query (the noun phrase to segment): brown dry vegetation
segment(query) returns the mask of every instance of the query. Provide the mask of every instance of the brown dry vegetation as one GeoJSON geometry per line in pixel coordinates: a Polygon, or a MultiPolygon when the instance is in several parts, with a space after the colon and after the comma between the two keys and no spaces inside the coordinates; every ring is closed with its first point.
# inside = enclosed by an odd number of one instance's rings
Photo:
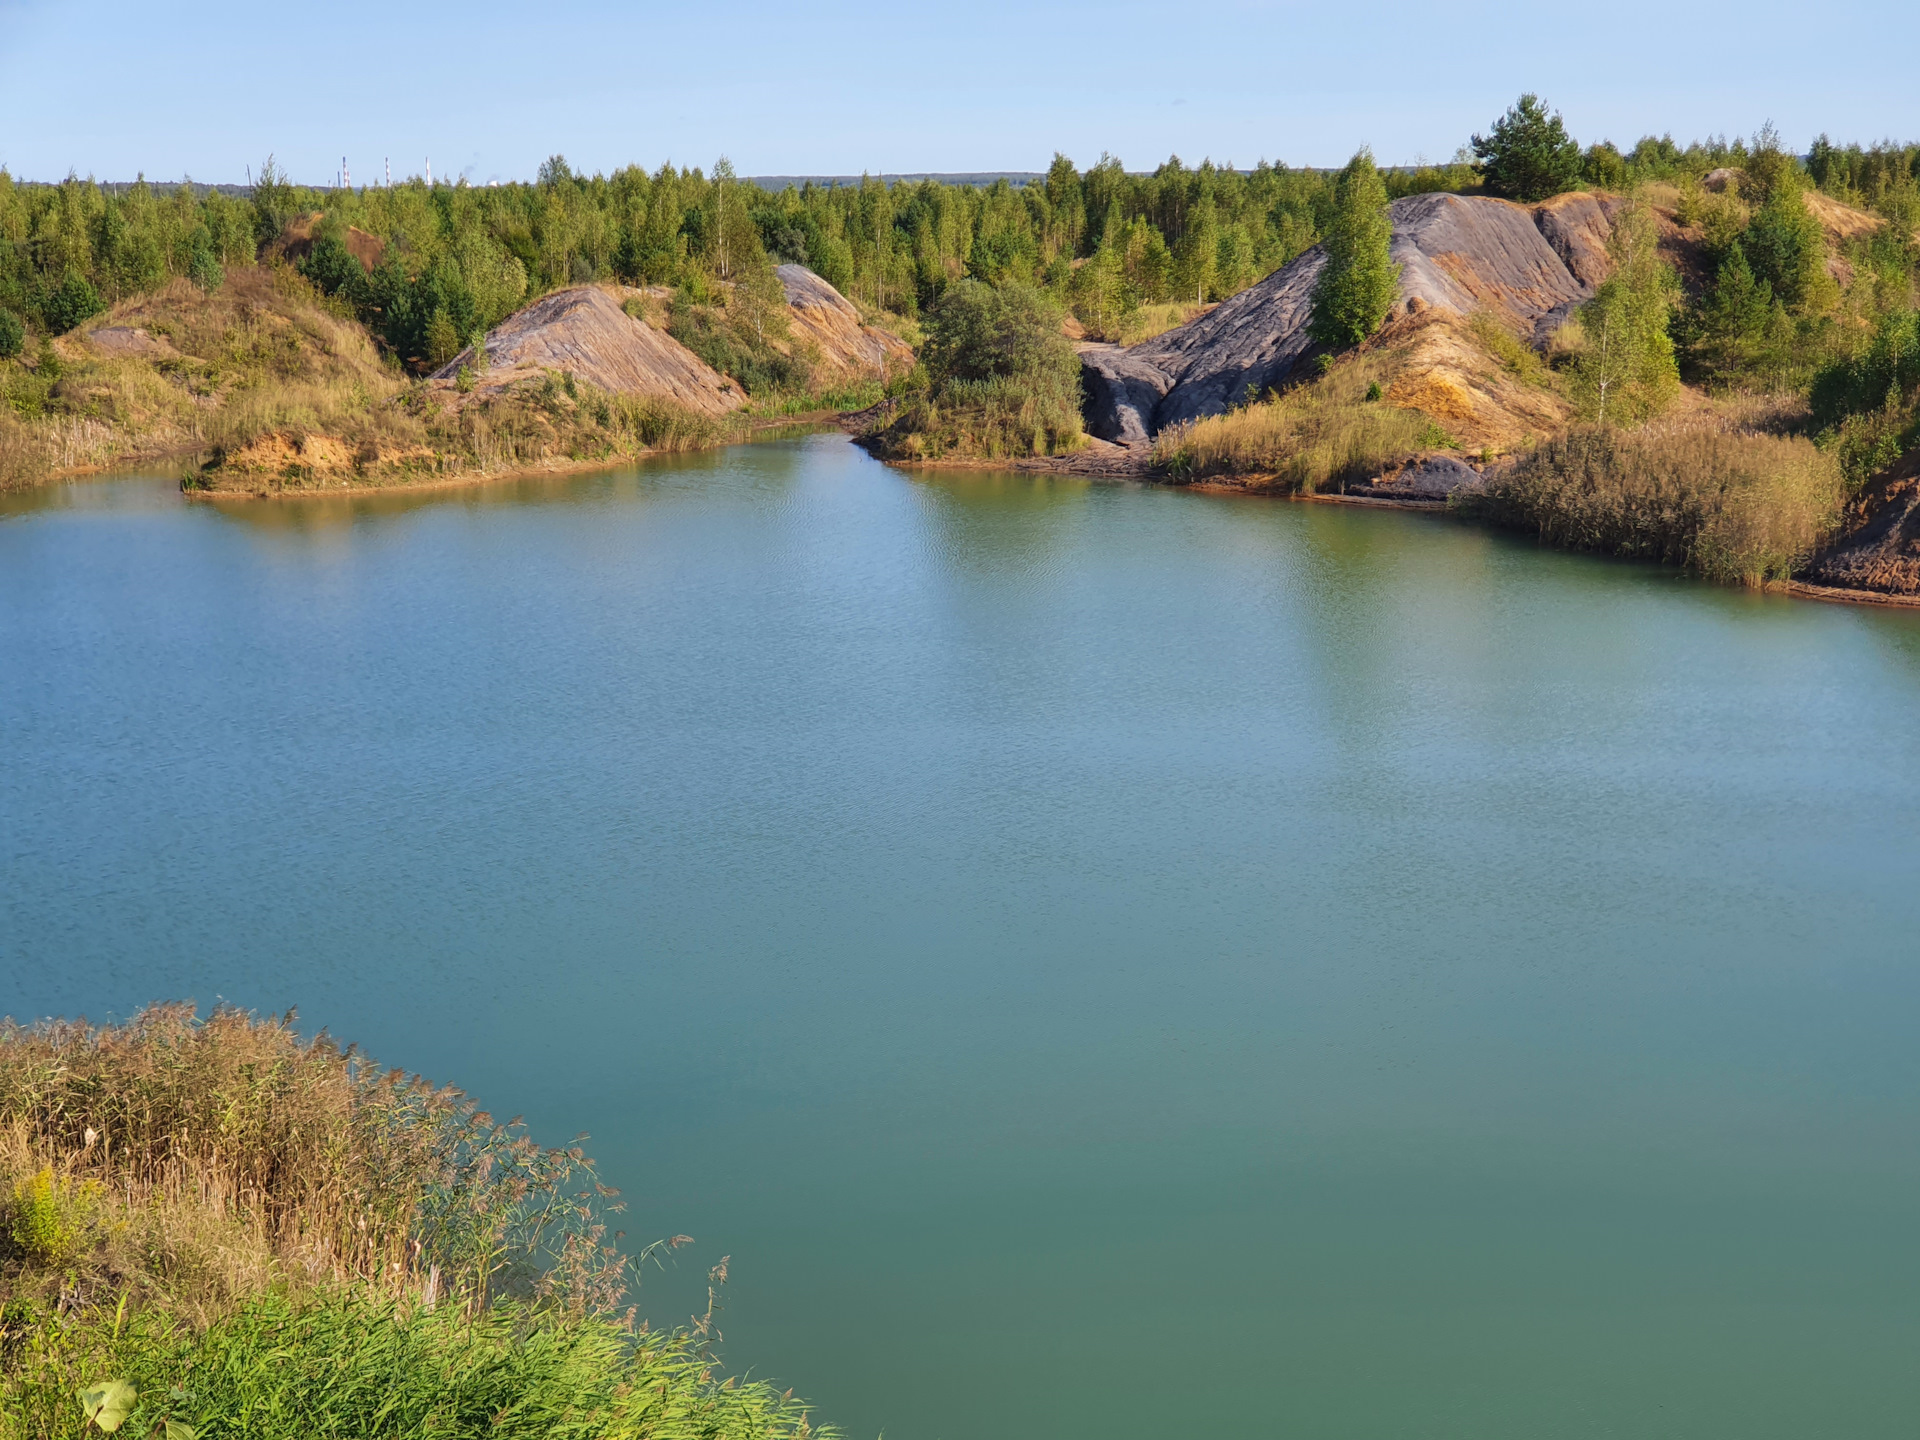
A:
{"type": "Polygon", "coordinates": [[[1424,450],[1447,444],[1451,438],[1420,411],[1378,397],[1383,366],[1378,356],[1364,355],[1335,368],[1324,377],[1268,400],[1164,430],[1154,441],[1154,460],[1169,476],[1184,481],[1233,476],[1249,488],[1312,493],[1343,483],[1366,480],[1424,450]]]}
{"type": "Polygon", "coordinates": [[[259,492],[402,483],[628,458],[645,453],[723,443],[739,428],[658,398],[609,395],[551,372],[530,370],[472,392],[453,381],[414,384],[380,356],[367,331],[284,266],[236,267],[212,294],[183,281],[117,307],[81,332],[52,343],[29,363],[0,363],[0,489],[33,484],[60,473],[196,453],[207,458],[187,482],[191,488],[259,492]]]}
{"type": "MultiPolygon", "coordinates": [[[[463,1096],[378,1067],[324,1039],[302,1040],[287,1023],[224,1010],[200,1023],[188,1006],[158,1006],[122,1026],[0,1026],[0,1440],[87,1440],[122,1423],[128,1436],[309,1440],[315,1436],[441,1436],[451,1440],[550,1440],[561,1434],[624,1440],[832,1440],[788,1390],[721,1370],[715,1319],[728,1261],[710,1269],[708,1309],[680,1328],[651,1331],[628,1305],[628,1263],[605,1241],[604,1218],[620,1207],[578,1148],[541,1150],[512,1121],[500,1126],[463,1096]]],[[[689,1242],[679,1235],[638,1252],[638,1261],[689,1242]]]]}
{"type": "Polygon", "coordinates": [[[1805,440],[1732,427],[1720,416],[1693,416],[1628,431],[1583,426],[1547,442],[1510,464],[1490,472],[1480,489],[1455,501],[1468,513],[1511,528],[1529,530],[1553,545],[1688,566],[1712,578],[1754,584],[1791,575],[1833,531],[1845,490],[1837,462],[1805,440]]]}
{"type": "Polygon", "coordinates": [[[427,1290],[478,1305],[515,1288],[568,1298],[578,1307],[608,1309],[624,1288],[623,1261],[602,1243],[593,1215],[604,1197],[579,1151],[541,1151],[516,1129],[498,1125],[456,1090],[436,1090],[398,1071],[381,1071],[324,1038],[302,1041],[287,1022],[226,1010],[198,1023],[191,1006],[155,1006],[122,1027],[64,1023],[0,1029],[0,1292],[71,1310],[122,1296],[205,1323],[251,1295],[354,1282],[397,1295],[427,1290]]]}
{"type": "Polygon", "coordinates": [[[7,391],[0,450],[0,485],[22,485],[63,470],[102,466],[209,448],[238,450],[277,430],[295,437],[325,433],[352,447],[410,442],[415,427],[389,403],[405,384],[382,362],[364,328],[327,307],[298,275],[279,266],[233,269],[219,289],[206,294],[184,280],[116,307],[85,330],[46,346],[32,363],[0,367],[0,383],[7,391]]]}

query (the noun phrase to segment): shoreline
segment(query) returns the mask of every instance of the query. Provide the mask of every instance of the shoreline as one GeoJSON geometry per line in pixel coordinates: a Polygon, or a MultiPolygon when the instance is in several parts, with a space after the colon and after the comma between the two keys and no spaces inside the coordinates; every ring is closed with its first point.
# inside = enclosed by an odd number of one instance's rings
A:
{"type": "MultiPolygon", "coordinates": [[[[933,460],[874,459],[899,471],[1008,472],[1143,484],[1204,494],[1444,515],[1450,512],[1447,501],[1328,493],[1280,492],[1260,487],[1257,476],[1237,481],[1217,478],[1177,485],[1155,474],[1146,456],[1123,452],[1118,458],[1104,453],[1010,459],[948,458],[933,460]]],[[[705,452],[648,450],[626,457],[557,462],[492,471],[469,471],[405,482],[340,483],[330,486],[215,488],[179,488],[183,499],[198,502],[278,500],[443,491],[536,478],[558,478],[616,468],[669,455],[705,452]]],[[[1920,610],[1920,596],[1822,585],[1798,579],[1766,581],[1758,590],[1812,602],[1920,610]]],[[[745,444],[764,431],[795,428],[839,429],[870,456],[874,453],[848,423],[864,414],[817,411],[789,417],[769,417],[755,424],[745,444]]],[[[20,493],[198,453],[198,448],[169,448],[104,466],[75,467],[5,493],[20,493]]]]}

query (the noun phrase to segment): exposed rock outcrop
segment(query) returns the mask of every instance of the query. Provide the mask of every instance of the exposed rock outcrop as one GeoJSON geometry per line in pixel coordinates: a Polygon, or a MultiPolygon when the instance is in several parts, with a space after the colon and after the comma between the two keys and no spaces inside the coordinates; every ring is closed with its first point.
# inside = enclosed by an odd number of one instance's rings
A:
{"type": "MultiPolygon", "coordinates": [[[[1462,317],[1485,310],[1514,332],[1541,344],[1607,273],[1605,246],[1615,200],[1588,195],[1564,196],[1533,211],[1501,200],[1427,193],[1393,202],[1392,257],[1402,268],[1393,318],[1440,312],[1462,317]]],[[[1315,349],[1309,331],[1312,296],[1325,256],[1317,246],[1199,319],[1121,352],[1105,347],[1082,349],[1088,431],[1107,440],[1142,439],[1169,425],[1216,413],[1288,380],[1315,349]]]]}
{"type": "Polygon", "coordinates": [[[809,344],[819,352],[818,366],[843,379],[862,379],[887,375],[913,365],[912,348],[889,332],[863,323],[856,307],[824,279],[803,266],[788,263],[775,269],[786,295],[794,341],[804,346],[809,344]]]}
{"type": "Polygon", "coordinates": [[[1481,479],[1480,472],[1456,457],[1441,452],[1416,458],[1397,474],[1383,477],[1366,486],[1349,486],[1345,493],[1364,497],[1429,501],[1444,501],[1462,487],[1477,485],[1481,479]]]}
{"type": "Polygon", "coordinates": [[[1088,343],[1077,346],[1081,360],[1086,423],[1091,434],[1117,443],[1129,445],[1144,443],[1150,438],[1148,425],[1172,383],[1170,377],[1148,360],[1116,345],[1088,343]]]}
{"type": "Polygon", "coordinates": [[[1914,452],[1866,489],[1850,505],[1839,537],[1807,567],[1805,578],[1821,585],[1902,595],[1920,595],[1920,452],[1914,452]]]}
{"type": "Polygon", "coordinates": [[[1626,203],[1622,197],[1588,192],[1571,192],[1542,202],[1532,210],[1537,229],[1578,283],[1589,290],[1595,289],[1612,273],[1613,263],[1606,250],[1614,220],[1626,203]]]}
{"type": "Polygon", "coordinates": [[[97,327],[86,333],[86,340],[104,354],[117,357],[135,357],[151,359],[175,359],[180,354],[166,338],[155,336],[144,327],[108,324],[97,327]]]}
{"type": "MultiPolygon", "coordinates": [[[[740,408],[747,400],[740,388],[667,335],[628,315],[614,298],[596,286],[578,286],[549,293],[508,318],[485,336],[487,365],[479,384],[490,391],[543,371],[562,371],[611,393],[659,396],[699,413],[718,415],[740,408]]],[[[468,348],[430,377],[451,380],[475,358],[468,348]]]]}

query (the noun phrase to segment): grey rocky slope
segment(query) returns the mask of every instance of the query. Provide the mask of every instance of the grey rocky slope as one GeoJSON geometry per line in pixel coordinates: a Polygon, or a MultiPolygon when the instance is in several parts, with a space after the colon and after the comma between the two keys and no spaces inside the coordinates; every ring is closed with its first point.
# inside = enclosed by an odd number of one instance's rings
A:
{"type": "MultiPolygon", "coordinates": [[[[1592,196],[1566,196],[1531,210],[1498,199],[1427,193],[1395,201],[1391,208],[1393,259],[1402,267],[1394,313],[1407,314],[1430,308],[1465,315],[1489,309],[1511,327],[1541,344],[1605,274],[1605,243],[1611,212],[1610,203],[1592,196]]],[[[1312,295],[1325,259],[1317,246],[1198,319],[1133,347],[1091,346],[1082,350],[1088,431],[1106,440],[1136,444],[1169,425],[1217,413],[1288,380],[1315,351],[1309,331],[1312,295]]]]}

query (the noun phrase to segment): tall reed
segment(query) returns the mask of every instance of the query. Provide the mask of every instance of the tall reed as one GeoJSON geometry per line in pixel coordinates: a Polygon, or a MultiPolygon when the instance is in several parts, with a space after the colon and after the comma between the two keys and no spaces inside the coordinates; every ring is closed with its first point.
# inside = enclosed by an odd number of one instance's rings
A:
{"type": "Polygon", "coordinates": [[[1550,544],[1685,565],[1711,578],[1753,585],[1790,575],[1832,533],[1845,494],[1839,464],[1804,439],[1731,430],[1716,422],[1688,421],[1625,431],[1604,427],[1580,427],[1489,474],[1483,488],[1459,502],[1471,512],[1502,525],[1531,531],[1550,544]]]}
{"type": "Polygon", "coordinates": [[[201,1019],[190,1005],[156,1005],[121,1026],[61,1021],[0,1027],[0,1161],[13,1188],[44,1171],[54,1186],[43,1203],[68,1209],[75,1237],[59,1283],[100,1289],[174,1288],[178,1272],[149,1273],[117,1242],[130,1222],[159,1208],[194,1211],[225,1221],[284,1275],[314,1283],[358,1281],[395,1294],[431,1289],[477,1310],[504,1293],[558,1300],[581,1313],[611,1311],[625,1294],[626,1262],[604,1236],[619,1201],[578,1147],[542,1149],[516,1121],[501,1125],[461,1092],[378,1066],[325,1036],[302,1040],[287,1017],[262,1019],[228,1008],[201,1019]]]}
{"type": "Polygon", "coordinates": [[[1420,451],[1448,441],[1427,416],[1380,400],[1376,372],[1366,364],[1347,364],[1312,383],[1230,411],[1167,428],[1154,441],[1153,460],[1175,479],[1198,480],[1217,475],[1260,477],[1271,488],[1292,492],[1317,492],[1341,483],[1365,480],[1420,451]]]}

